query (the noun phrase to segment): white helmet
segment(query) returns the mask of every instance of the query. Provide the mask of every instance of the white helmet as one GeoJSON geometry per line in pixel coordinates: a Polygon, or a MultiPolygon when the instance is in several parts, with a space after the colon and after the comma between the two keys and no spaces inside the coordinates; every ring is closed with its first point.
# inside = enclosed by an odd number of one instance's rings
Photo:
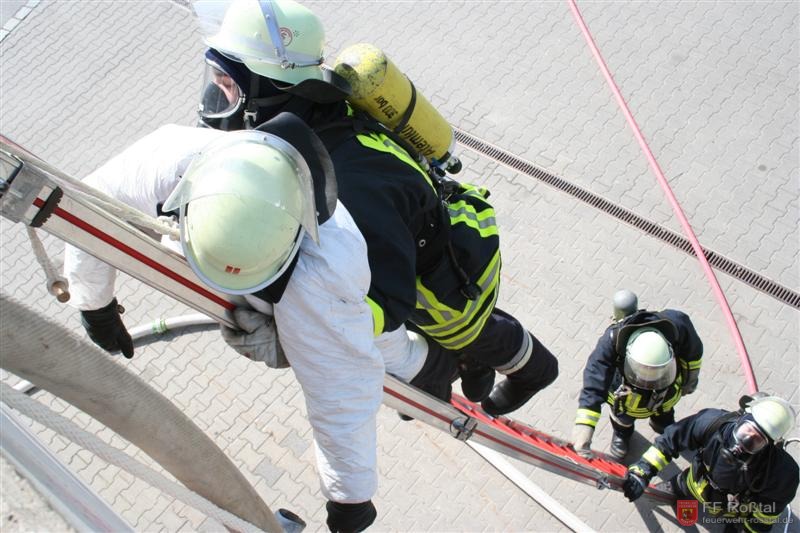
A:
{"type": "Polygon", "coordinates": [[[213,288],[229,294],[249,294],[272,284],[292,263],[305,232],[318,242],[318,230],[310,170],[300,153],[284,140],[271,134],[254,131],[240,131],[226,134],[212,143],[192,161],[179,184],[164,204],[164,210],[181,209],[181,241],[188,263],[201,280],[213,288]]]}
{"type": "Polygon", "coordinates": [[[780,441],[793,428],[796,415],[794,410],[790,404],[785,400],[781,398],[773,396],[760,396],[753,399],[746,408],[746,412],[751,413],[756,424],[774,441],[780,441]]]}
{"type": "Polygon", "coordinates": [[[671,346],[660,331],[651,327],[642,327],[633,332],[627,341],[624,365],[624,374],[626,381],[639,388],[647,390],[661,390],[674,383],[677,373],[677,367],[671,346]]]}
{"type": "Polygon", "coordinates": [[[296,84],[308,79],[323,79],[323,50],[325,37],[322,23],[313,12],[292,0],[195,0],[193,6],[207,45],[234,60],[244,63],[247,68],[254,73],[290,84],[296,84]]]}

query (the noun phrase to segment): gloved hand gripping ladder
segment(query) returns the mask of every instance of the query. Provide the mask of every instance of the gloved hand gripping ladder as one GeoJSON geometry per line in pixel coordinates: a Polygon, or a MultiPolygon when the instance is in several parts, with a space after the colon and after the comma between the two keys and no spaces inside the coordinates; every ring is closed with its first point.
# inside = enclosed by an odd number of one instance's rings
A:
{"type": "MultiPolygon", "coordinates": [[[[189,447],[173,454],[181,439],[157,440],[176,427],[193,425],[184,415],[182,422],[145,431],[131,425],[131,406],[156,401],[160,410],[151,405],[143,412],[170,412],[179,418],[180,412],[143,383],[138,385],[134,377],[104,355],[80,358],[87,350],[77,350],[78,359],[68,360],[63,357],[63,347],[57,342],[43,342],[39,347],[30,344],[45,337],[29,332],[28,341],[19,342],[27,330],[23,326],[44,327],[41,317],[23,319],[24,312],[5,299],[1,307],[4,351],[3,364],[5,368],[76,405],[142,448],[190,488],[222,507],[268,531],[283,532],[284,528],[238,470],[202,432],[194,432],[189,447]],[[209,478],[208,462],[189,459],[195,446],[218,458],[216,472],[209,478]],[[130,393],[136,402],[114,402],[125,389],[126,382],[141,394],[130,393]],[[110,379],[86,379],[91,375],[118,376],[118,382],[110,379]],[[50,365],[36,364],[40,359],[49,357],[50,365]],[[87,393],[90,387],[103,389],[87,393]]],[[[76,192],[82,185],[4,139],[0,140],[0,214],[15,222],[40,226],[51,234],[87,251],[155,288],[204,312],[218,322],[231,324],[224,311],[235,308],[225,297],[201,286],[182,257],[162,246],[127,222],[95,205],[98,199],[115,212],[124,212],[134,224],[152,229],[164,224],[150,221],[148,217],[116,202],[76,192]]],[[[145,416],[140,420],[144,425],[154,422],[145,416]]]]}

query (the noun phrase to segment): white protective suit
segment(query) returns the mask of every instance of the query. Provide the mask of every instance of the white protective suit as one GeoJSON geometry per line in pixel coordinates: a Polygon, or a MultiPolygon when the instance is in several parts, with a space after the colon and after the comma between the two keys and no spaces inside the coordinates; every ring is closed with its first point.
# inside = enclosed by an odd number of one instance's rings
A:
{"type": "MultiPolygon", "coordinates": [[[[377,488],[376,445],[376,413],[381,402],[384,371],[409,381],[422,367],[427,351],[425,341],[402,328],[374,339],[372,315],[365,298],[370,282],[366,243],[345,207],[339,202],[332,217],[319,227],[320,243],[318,247],[307,235],[301,243],[298,261],[280,302],[273,307],[281,345],[304,392],[309,419],[313,429],[318,466],[324,495],[337,502],[358,503],[372,498],[377,488]]],[[[154,217],[159,204],[165,201],[192,159],[203,147],[226,132],[210,129],[169,125],[141,139],[87,177],[85,182],[154,217]]],[[[68,244],[65,251],[65,272],[70,284],[71,304],[81,310],[98,309],[108,304],[114,296],[115,269],[68,244]]]]}

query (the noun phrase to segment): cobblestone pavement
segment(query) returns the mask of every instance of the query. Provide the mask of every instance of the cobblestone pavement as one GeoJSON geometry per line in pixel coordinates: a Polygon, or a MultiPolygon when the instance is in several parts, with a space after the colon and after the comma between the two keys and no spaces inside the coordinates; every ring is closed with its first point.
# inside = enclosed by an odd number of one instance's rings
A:
{"type": "MultiPolygon", "coordinates": [[[[702,244],[796,291],[800,288],[798,221],[799,150],[798,99],[800,9],[796,2],[581,2],[581,11],[702,244]]],[[[367,41],[382,47],[454,125],[664,226],[680,230],[564,2],[519,2],[309,1],[326,25],[330,61],[345,45],[367,41]]],[[[520,419],[557,435],[569,436],[586,357],[609,320],[612,293],[622,286],[636,291],[647,308],[681,308],[691,316],[706,346],[700,391],[678,404],[679,417],[708,406],[733,407],[746,388],[733,342],[709,286],[694,258],[538,181],[464,149],[464,179],[490,187],[503,234],[504,272],[500,305],[517,316],[560,357],[560,379],[516,414],[520,419]]],[[[143,134],[166,122],[193,124],[202,75],[200,37],[187,7],[171,1],[75,1],[39,2],[0,42],[0,131],[61,168],[80,177],[143,134]]],[[[324,515],[301,393],[290,372],[267,370],[235,356],[214,333],[191,335],[146,347],[127,365],[184,409],[233,458],[269,504],[294,509],[316,530],[324,528],[324,515]]],[[[465,446],[416,422],[402,423],[385,408],[379,418],[381,484],[376,500],[380,513],[374,531],[556,531],[564,527],[465,446]]],[[[718,274],[752,359],[761,389],[781,394],[800,407],[798,311],[727,275],[718,274]]],[[[220,530],[220,526],[32,423],[41,438],[139,531],[220,530]]],[[[520,469],[593,528],[601,531],[679,530],[671,509],[629,503],[618,493],[599,491],[515,462],[520,469]]],[[[49,299],[22,229],[1,219],[3,288],[81,332],[76,312],[49,299]]],[[[186,308],[121,275],[117,293],[127,310],[128,325],[187,312],[186,308]]],[[[38,398],[119,446],[124,442],[59,400],[41,393],[38,398]]],[[[599,449],[610,441],[609,423],[603,418],[595,441],[599,449]]],[[[654,433],[643,423],[636,445],[642,451],[654,433]]],[[[62,245],[48,238],[47,247],[57,256],[62,245]]],[[[129,453],[147,462],[142,453],[130,447],[129,453]]]]}

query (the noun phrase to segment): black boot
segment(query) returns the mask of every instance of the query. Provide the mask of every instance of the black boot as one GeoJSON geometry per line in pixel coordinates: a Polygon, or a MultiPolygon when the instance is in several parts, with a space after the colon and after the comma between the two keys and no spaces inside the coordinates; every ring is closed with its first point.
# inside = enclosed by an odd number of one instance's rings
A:
{"type": "Polygon", "coordinates": [[[615,430],[612,439],[610,447],[610,455],[618,461],[624,459],[628,452],[629,448],[629,443],[631,436],[615,430]]]}
{"type": "Polygon", "coordinates": [[[518,409],[539,391],[552,383],[558,375],[558,363],[555,357],[532,334],[525,332],[529,340],[525,341],[530,343],[530,357],[523,367],[507,375],[506,379],[494,387],[490,394],[481,404],[485,412],[493,416],[497,416],[509,413],[518,409]]]}
{"type": "Polygon", "coordinates": [[[464,358],[459,364],[459,373],[462,391],[466,398],[472,402],[479,403],[488,397],[491,392],[494,385],[495,373],[495,369],[481,365],[470,358],[464,358]]]}

